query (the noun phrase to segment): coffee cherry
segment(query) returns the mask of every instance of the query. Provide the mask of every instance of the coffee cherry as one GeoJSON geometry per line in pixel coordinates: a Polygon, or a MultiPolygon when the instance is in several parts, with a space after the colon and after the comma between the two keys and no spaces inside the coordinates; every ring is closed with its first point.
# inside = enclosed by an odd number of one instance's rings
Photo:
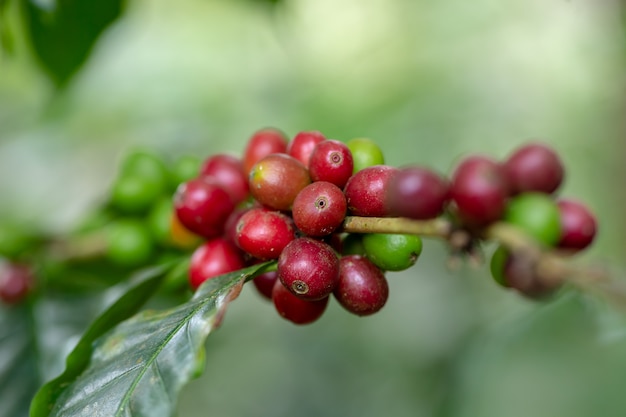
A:
{"type": "Polygon", "coordinates": [[[531,191],[547,193],[553,193],[560,185],[564,176],[564,167],[559,157],[556,152],[545,144],[537,143],[530,143],[519,148],[512,153],[504,164],[510,183],[512,193],[515,194],[531,191]]]}
{"type": "Polygon", "coordinates": [[[125,213],[134,214],[144,213],[148,211],[153,204],[160,198],[165,189],[162,183],[150,178],[134,175],[126,175],[116,179],[111,192],[111,203],[118,209],[125,213]]]}
{"type": "Polygon", "coordinates": [[[454,172],[450,192],[451,197],[456,205],[457,213],[461,221],[470,226],[483,226],[500,219],[504,212],[509,194],[509,187],[506,174],[501,165],[487,157],[477,155],[469,157],[461,161],[454,172]]]}
{"type": "Polygon", "coordinates": [[[291,218],[276,211],[272,211],[262,208],[253,208],[242,215],[237,224],[235,241],[238,246],[253,257],[263,260],[277,259],[283,250],[291,241],[295,239],[295,232],[291,218]]]}
{"type": "Polygon", "coordinates": [[[285,153],[287,148],[288,140],[284,133],[279,130],[271,128],[267,128],[255,132],[249,140],[244,151],[242,160],[244,176],[248,176],[249,172],[256,163],[268,155],[276,153],[285,153]]]}
{"type": "Polygon", "coordinates": [[[278,260],[277,268],[280,281],[296,296],[306,300],[318,300],[326,297],[333,291],[337,284],[339,271],[339,261],[336,254],[328,244],[307,237],[296,239],[289,243],[282,252],[278,260]]]}
{"type": "Polygon", "coordinates": [[[292,214],[295,225],[306,235],[319,237],[328,235],[338,228],[344,220],[347,209],[346,199],[341,189],[329,182],[319,181],[311,184],[302,189],[295,199],[293,205],[292,214]]]}
{"type": "Polygon", "coordinates": [[[341,253],[344,255],[365,255],[365,250],[362,239],[364,235],[359,233],[349,233],[345,235],[342,241],[342,249],[341,253]]]}
{"type": "Polygon", "coordinates": [[[507,206],[504,216],[506,222],[517,226],[533,238],[545,245],[552,246],[557,244],[561,236],[560,215],[559,210],[555,202],[546,194],[529,192],[518,195],[511,199],[507,206]]]}
{"type": "Polygon", "coordinates": [[[506,287],[508,286],[505,279],[504,275],[505,267],[509,257],[509,252],[502,246],[498,246],[492,255],[490,263],[490,270],[492,277],[496,282],[502,286],[506,287]]]}
{"type": "Polygon", "coordinates": [[[191,155],[184,155],[177,159],[173,165],[171,174],[172,182],[175,188],[182,183],[197,177],[199,175],[202,162],[198,157],[191,155]]]}
{"type": "Polygon", "coordinates": [[[321,142],[326,140],[325,136],[320,131],[304,131],[298,133],[288,144],[286,153],[298,160],[306,167],[308,167],[311,154],[316,145],[321,142]]]}
{"type": "Polygon", "coordinates": [[[338,302],[347,310],[352,313],[361,316],[371,315],[379,311],[385,304],[388,298],[389,292],[388,284],[383,272],[365,257],[357,255],[349,255],[341,258],[340,263],[339,282],[333,293],[338,302]]]}
{"type": "Polygon", "coordinates": [[[228,217],[233,210],[234,206],[231,197],[219,184],[206,178],[197,178],[184,183],[179,186],[174,196],[174,208],[179,219],[186,228],[195,233],[208,239],[219,236],[223,231],[224,225],[228,217]]]}
{"type": "Polygon", "coordinates": [[[256,164],[254,166],[250,172],[249,181],[250,192],[255,199],[262,204],[270,208],[277,210],[290,210],[294,200],[298,193],[311,182],[306,167],[293,157],[285,154],[273,154],[265,157],[256,164]]]}
{"type": "Polygon", "coordinates": [[[132,267],[141,265],[147,262],[151,255],[153,250],[153,243],[151,234],[146,224],[140,220],[130,219],[122,219],[110,224],[107,231],[107,257],[116,264],[125,267],[132,267]]]}
{"type": "Polygon", "coordinates": [[[234,156],[226,154],[216,154],[206,159],[203,163],[200,170],[200,176],[210,177],[214,178],[216,183],[229,193],[235,205],[245,200],[248,196],[248,178],[243,172],[242,162],[234,156]]]}
{"type": "Polygon", "coordinates": [[[34,286],[34,276],[31,268],[26,265],[14,263],[8,263],[4,264],[0,264],[0,300],[6,304],[16,304],[23,300],[31,291],[34,286]]]}
{"type": "Polygon", "coordinates": [[[561,236],[558,243],[558,247],[569,250],[578,251],[586,248],[593,242],[597,229],[597,223],[595,218],[591,211],[583,204],[577,201],[566,199],[557,200],[557,206],[559,210],[561,222],[561,236]]]}
{"type": "Polygon", "coordinates": [[[245,264],[243,253],[232,243],[222,238],[216,238],[206,242],[195,250],[191,257],[189,272],[189,280],[191,287],[195,290],[204,282],[209,279],[244,268],[245,264]]]}
{"type": "Polygon", "coordinates": [[[147,221],[148,226],[154,241],[163,246],[167,246],[171,245],[171,219],[173,212],[173,206],[172,199],[167,197],[163,197],[155,203],[148,214],[147,221]]]}
{"type": "Polygon", "coordinates": [[[201,242],[201,238],[197,235],[187,229],[180,221],[178,217],[175,212],[172,212],[170,218],[170,240],[172,245],[177,248],[182,249],[192,249],[198,246],[201,242]]]}
{"type": "Polygon", "coordinates": [[[421,253],[422,249],[422,242],[420,236],[409,234],[388,234],[377,233],[373,234],[365,234],[363,237],[363,244],[367,257],[378,267],[386,271],[399,271],[407,269],[415,264],[421,253]]]}
{"type": "Polygon", "coordinates": [[[378,217],[389,216],[389,211],[386,202],[385,193],[391,179],[399,170],[391,166],[379,165],[365,168],[354,174],[348,181],[344,189],[349,211],[353,215],[357,216],[378,217]]]}
{"type": "Polygon", "coordinates": [[[272,295],[272,300],[277,311],[283,318],[295,324],[300,325],[309,324],[319,319],[327,308],[329,297],[326,297],[319,300],[312,301],[308,301],[294,295],[282,284],[280,280],[277,280],[273,288],[272,295]]]}
{"type": "Polygon", "coordinates": [[[412,166],[401,169],[390,181],[386,194],[388,207],[391,214],[395,216],[406,217],[421,220],[435,218],[441,214],[449,197],[449,193],[450,185],[448,181],[436,173],[426,168],[416,166],[412,166]]]}
{"type": "Polygon", "coordinates": [[[273,288],[275,284],[278,279],[278,275],[277,271],[271,271],[262,274],[254,278],[252,282],[259,294],[268,300],[272,300],[272,294],[273,288]]]}
{"type": "Polygon", "coordinates": [[[241,207],[235,209],[230,215],[226,221],[224,229],[223,237],[228,240],[236,244],[238,231],[237,229],[239,221],[244,214],[252,208],[250,207],[241,207]]]}
{"type": "Polygon", "coordinates": [[[347,145],[351,152],[353,159],[353,174],[365,168],[372,166],[384,164],[384,157],[381,149],[375,142],[367,138],[356,138],[347,142],[347,145]]]}
{"type": "Polygon", "coordinates": [[[156,155],[148,151],[135,151],[128,154],[122,161],[119,169],[120,177],[132,176],[145,178],[160,185],[164,189],[169,183],[170,174],[163,160],[156,155]]]}
{"type": "Polygon", "coordinates": [[[316,146],[311,154],[308,167],[311,179],[314,181],[326,181],[332,183],[338,187],[343,188],[353,173],[353,161],[351,153],[349,149],[344,143],[334,140],[327,140],[320,143],[316,146]]]}

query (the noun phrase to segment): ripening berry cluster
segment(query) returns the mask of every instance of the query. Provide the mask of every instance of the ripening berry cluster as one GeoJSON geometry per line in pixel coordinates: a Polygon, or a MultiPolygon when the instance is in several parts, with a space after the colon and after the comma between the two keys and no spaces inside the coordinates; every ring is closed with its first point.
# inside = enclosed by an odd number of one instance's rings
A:
{"type": "MultiPolygon", "coordinates": [[[[330,139],[316,131],[301,131],[290,140],[279,130],[268,128],[255,132],[249,140],[241,158],[225,154],[211,155],[203,162],[198,176],[181,184],[174,195],[174,209],[180,224],[206,241],[193,252],[189,273],[191,287],[196,288],[208,279],[263,261],[277,260],[277,269],[252,280],[260,293],[271,299],[280,315],[297,324],[311,323],[321,317],[332,295],[348,312],[362,316],[374,314],[384,306],[390,294],[385,272],[405,270],[415,264],[422,250],[421,237],[410,234],[347,234],[341,227],[347,215],[365,217],[404,217],[421,221],[444,216],[458,227],[479,238],[486,227],[499,220],[511,223],[542,245],[575,252],[587,247],[595,237],[596,225],[593,214],[580,202],[553,197],[564,176],[563,164],[553,150],[541,143],[531,143],[518,149],[503,162],[478,154],[461,160],[449,179],[424,166],[393,167],[385,164],[381,149],[370,139],[354,139],[346,143],[330,139]]],[[[554,288],[544,288],[531,267],[519,267],[517,257],[501,247],[494,254],[491,271],[498,282],[530,296],[542,295],[554,288]]]]}

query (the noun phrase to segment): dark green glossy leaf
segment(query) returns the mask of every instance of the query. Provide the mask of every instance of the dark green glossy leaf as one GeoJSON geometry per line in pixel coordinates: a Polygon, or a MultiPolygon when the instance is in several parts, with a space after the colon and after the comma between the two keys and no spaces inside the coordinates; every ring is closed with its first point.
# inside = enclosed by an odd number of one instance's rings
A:
{"type": "Polygon", "coordinates": [[[121,15],[124,1],[120,0],[58,0],[54,2],[41,2],[33,0],[22,1],[25,24],[34,52],[44,68],[56,85],[61,86],[67,83],[71,77],[86,60],[94,44],[103,31],[121,15]]]}
{"type": "Polygon", "coordinates": [[[198,365],[205,340],[209,333],[219,326],[227,304],[238,295],[244,282],[265,271],[269,264],[260,264],[209,280],[202,285],[191,300],[175,308],[164,311],[145,311],[122,323],[111,331],[94,341],[91,361],[79,377],[69,384],[67,378],[64,383],[57,384],[58,396],[38,396],[30,416],[60,416],[67,417],[87,415],[91,416],[162,417],[174,415],[180,390],[187,382],[198,374],[198,365]]]}
{"type": "Polygon", "coordinates": [[[95,320],[83,335],[67,358],[65,371],[58,377],[44,385],[37,393],[31,405],[31,416],[45,416],[49,414],[53,406],[68,384],[72,383],[85,369],[89,364],[93,350],[93,342],[119,323],[135,314],[158,289],[161,283],[171,274],[177,274],[187,269],[187,262],[182,262],[176,267],[172,269],[171,264],[153,268],[142,272],[132,279],[130,284],[122,284],[109,290],[109,295],[115,295],[119,298],[95,320]],[[120,298],[119,294],[122,290],[126,290],[120,298]]]}

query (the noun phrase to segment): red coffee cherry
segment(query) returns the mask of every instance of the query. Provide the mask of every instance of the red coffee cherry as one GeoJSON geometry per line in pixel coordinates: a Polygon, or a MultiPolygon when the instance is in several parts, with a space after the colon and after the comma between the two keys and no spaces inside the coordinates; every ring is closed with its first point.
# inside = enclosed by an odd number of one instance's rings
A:
{"type": "Polygon", "coordinates": [[[234,210],[227,219],[225,225],[223,235],[224,238],[236,244],[238,231],[237,228],[239,221],[243,215],[251,209],[250,207],[241,207],[234,210]]]}
{"type": "Polygon", "coordinates": [[[306,300],[318,300],[331,294],[338,282],[339,266],[339,261],[333,249],[327,244],[320,241],[305,237],[293,240],[285,247],[278,260],[277,268],[280,281],[296,296],[306,300]]]}
{"type": "Polygon", "coordinates": [[[467,226],[483,226],[500,219],[504,212],[509,194],[509,187],[505,171],[502,166],[488,157],[478,155],[469,157],[461,161],[457,167],[452,177],[451,196],[456,205],[458,216],[467,226]]]}
{"type": "Polygon", "coordinates": [[[241,160],[234,156],[226,154],[216,154],[206,159],[201,167],[200,176],[211,177],[231,195],[233,202],[236,205],[245,200],[248,196],[248,178],[243,172],[243,166],[241,160]]]}
{"type": "Polygon", "coordinates": [[[302,189],[294,201],[292,211],[293,220],[298,229],[306,235],[319,237],[328,235],[338,228],[344,220],[347,209],[346,199],[341,189],[329,182],[319,181],[311,184],[302,189]]]}
{"type": "Polygon", "coordinates": [[[450,195],[450,184],[446,179],[433,171],[423,167],[412,166],[401,169],[390,181],[386,194],[388,207],[391,215],[421,220],[436,218],[442,213],[450,195]]]}
{"type": "Polygon", "coordinates": [[[333,293],[338,302],[347,310],[352,313],[361,316],[371,315],[379,311],[385,304],[388,298],[389,292],[388,284],[383,272],[364,256],[355,255],[341,257],[340,262],[339,282],[333,293]]]}
{"type": "Polygon", "coordinates": [[[347,145],[341,142],[334,140],[326,140],[318,144],[314,149],[310,157],[308,168],[312,181],[327,181],[334,184],[340,188],[343,188],[353,173],[353,160],[351,152],[347,145]]]}
{"type": "Polygon", "coordinates": [[[16,304],[22,301],[30,293],[34,286],[34,276],[31,268],[22,264],[8,263],[0,266],[0,300],[6,304],[16,304]]]}
{"type": "Polygon", "coordinates": [[[195,290],[204,282],[209,279],[244,268],[245,264],[243,253],[232,243],[222,238],[216,238],[206,242],[195,250],[191,258],[189,272],[189,279],[191,287],[195,290]]]}
{"type": "Polygon", "coordinates": [[[283,318],[295,324],[300,325],[309,324],[319,319],[325,311],[330,297],[326,297],[319,300],[311,301],[305,300],[294,295],[282,284],[280,280],[277,280],[272,291],[272,300],[277,311],[283,318]]]}
{"type": "Polygon", "coordinates": [[[291,218],[279,212],[261,208],[253,208],[242,215],[237,224],[236,230],[236,244],[243,250],[254,257],[263,260],[277,259],[287,244],[291,242],[295,237],[295,232],[291,218]]]}
{"type": "Polygon", "coordinates": [[[516,194],[528,191],[533,191],[551,194],[561,185],[564,175],[564,167],[559,157],[556,152],[545,144],[537,143],[530,143],[519,148],[512,153],[503,165],[508,176],[512,193],[516,194]]]}
{"type": "Polygon", "coordinates": [[[392,177],[398,172],[397,168],[385,165],[379,165],[364,168],[353,175],[348,181],[345,187],[344,191],[348,205],[348,209],[351,214],[356,216],[379,217],[389,216],[389,211],[386,202],[386,190],[392,177]]]}
{"type": "Polygon", "coordinates": [[[272,128],[267,128],[255,132],[248,142],[243,155],[243,174],[247,177],[253,166],[259,161],[266,156],[275,153],[285,153],[287,148],[288,140],[284,133],[279,130],[272,128]]]}
{"type": "Polygon", "coordinates": [[[588,247],[593,241],[595,237],[597,229],[597,223],[595,217],[588,207],[580,202],[568,199],[561,199],[556,202],[560,213],[561,227],[561,235],[558,247],[575,251],[579,251],[588,247]]]}
{"type": "Polygon", "coordinates": [[[306,167],[293,157],[285,154],[273,154],[265,157],[256,164],[254,166],[250,172],[249,181],[250,192],[257,201],[266,206],[276,210],[290,210],[294,200],[298,193],[311,182],[306,167]]]}
{"type": "Polygon", "coordinates": [[[174,207],[177,215],[182,224],[192,232],[209,239],[221,235],[224,229],[224,225],[228,217],[232,213],[234,206],[231,197],[221,186],[214,181],[204,178],[197,178],[181,184],[178,188],[174,196],[174,207]]]}
{"type": "Polygon", "coordinates": [[[252,282],[259,294],[268,300],[272,300],[272,293],[274,285],[278,279],[278,275],[277,271],[271,271],[262,274],[254,278],[252,282]]]}
{"type": "Polygon", "coordinates": [[[321,142],[326,140],[325,136],[320,131],[304,131],[298,133],[288,144],[286,152],[291,156],[300,161],[305,167],[309,166],[310,157],[316,145],[321,142]]]}

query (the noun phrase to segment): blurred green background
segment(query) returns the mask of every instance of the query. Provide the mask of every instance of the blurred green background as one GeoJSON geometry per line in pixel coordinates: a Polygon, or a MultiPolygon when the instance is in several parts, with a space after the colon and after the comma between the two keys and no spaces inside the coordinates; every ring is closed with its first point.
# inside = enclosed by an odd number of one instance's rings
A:
{"type": "MultiPolygon", "coordinates": [[[[568,170],[561,194],[585,200],[601,219],[597,243],[579,261],[603,263],[623,277],[626,222],[624,107],[626,42],[621,2],[606,0],[453,0],[438,2],[422,0],[288,0],[272,2],[245,0],[187,0],[172,3],[148,0],[127,3],[123,16],[102,34],[85,64],[63,90],[56,90],[38,64],[23,34],[16,7],[5,8],[5,26],[12,29],[12,46],[0,59],[0,219],[4,222],[61,233],[73,226],[105,197],[121,156],[132,147],[144,146],[173,157],[191,152],[202,157],[223,151],[241,152],[252,131],[268,126],[278,127],[292,136],[300,130],[321,130],[327,137],[343,140],[364,136],[379,141],[390,165],[424,164],[448,174],[460,156],[473,152],[504,158],[513,148],[532,138],[540,138],[558,150],[568,170]]],[[[552,303],[533,303],[495,286],[486,267],[447,272],[445,246],[429,240],[417,266],[406,272],[389,274],[391,295],[387,307],[368,319],[348,315],[334,302],[319,323],[299,328],[281,319],[250,287],[230,308],[222,328],[208,338],[206,373],[187,387],[180,401],[180,416],[324,416],[551,417],[624,416],[626,412],[626,321],[623,314],[600,299],[567,291],[552,303]]],[[[59,367],[53,360],[43,374],[55,375],[59,367]]]]}

